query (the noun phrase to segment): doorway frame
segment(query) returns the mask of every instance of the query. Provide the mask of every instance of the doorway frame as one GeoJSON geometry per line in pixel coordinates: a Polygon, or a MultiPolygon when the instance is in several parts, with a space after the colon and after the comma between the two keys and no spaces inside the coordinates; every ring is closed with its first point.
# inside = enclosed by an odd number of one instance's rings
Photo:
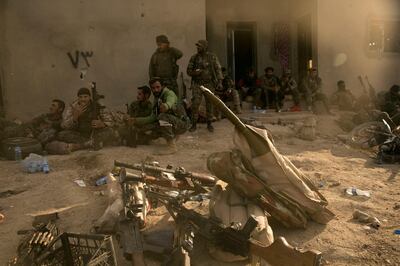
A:
{"type": "Polygon", "coordinates": [[[252,60],[254,65],[253,66],[257,73],[257,68],[258,64],[257,59],[257,50],[258,46],[257,39],[257,23],[253,21],[230,21],[226,23],[226,38],[227,44],[226,42],[227,60],[227,70],[230,75],[234,81],[241,77],[236,77],[235,61],[234,44],[234,36],[231,35],[234,30],[251,30],[252,32],[253,49],[252,60]]]}

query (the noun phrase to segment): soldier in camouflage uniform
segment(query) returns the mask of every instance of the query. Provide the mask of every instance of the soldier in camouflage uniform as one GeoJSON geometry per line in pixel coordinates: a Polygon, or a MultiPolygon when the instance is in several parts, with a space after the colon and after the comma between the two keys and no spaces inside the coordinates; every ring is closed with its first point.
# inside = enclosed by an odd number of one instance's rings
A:
{"type": "Polygon", "coordinates": [[[57,132],[61,130],[62,113],[64,112],[65,104],[62,100],[54,99],[51,104],[48,113],[43,114],[36,117],[30,121],[21,125],[11,122],[4,120],[0,123],[4,125],[4,129],[3,131],[2,138],[21,137],[27,137],[36,138],[44,146],[49,142],[55,139],[57,132]]]}
{"type": "Polygon", "coordinates": [[[140,117],[146,117],[151,115],[153,107],[151,102],[148,100],[151,95],[151,89],[147,86],[137,87],[137,100],[131,103],[128,108],[128,113],[124,116],[125,124],[120,130],[121,138],[126,140],[128,146],[134,146],[137,144],[147,144],[149,140],[145,133],[147,130],[145,126],[140,127],[133,125],[134,119],[140,117]]]}
{"type": "Polygon", "coordinates": [[[170,154],[176,152],[176,136],[185,133],[190,122],[182,105],[178,103],[178,98],[173,91],[164,86],[160,78],[154,78],[149,81],[154,98],[153,109],[151,115],[144,117],[131,118],[133,125],[137,127],[145,127],[152,139],[162,138],[166,139],[168,146],[165,150],[160,149],[156,152],[159,154],[170,154]]]}
{"type": "MultiPolygon", "coordinates": [[[[202,85],[214,92],[217,87],[222,91],[222,83],[223,77],[219,61],[216,55],[207,51],[208,47],[208,42],[205,40],[200,40],[196,43],[197,49],[197,53],[191,57],[187,69],[187,74],[192,77],[192,126],[190,129],[191,132],[195,131],[197,127],[198,113],[200,105],[202,100],[203,94],[200,87],[202,85]]],[[[212,103],[205,99],[207,116],[207,129],[212,133],[214,129],[211,123],[213,115],[213,108],[212,103]]]]}
{"type": "Polygon", "coordinates": [[[241,113],[240,101],[240,97],[238,92],[235,87],[235,83],[232,78],[228,75],[226,68],[222,67],[221,70],[223,75],[222,86],[223,87],[217,87],[215,93],[223,102],[232,101],[233,103],[234,111],[237,115],[241,113]]]}
{"type": "Polygon", "coordinates": [[[297,83],[291,74],[291,69],[286,69],[288,70],[285,70],[280,80],[280,84],[281,84],[280,88],[278,92],[278,105],[280,110],[283,106],[283,102],[285,98],[286,95],[291,95],[293,98],[294,106],[290,109],[293,111],[299,111],[300,98],[297,83]]]}
{"type": "Polygon", "coordinates": [[[308,75],[304,78],[302,82],[302,86],[307,106],[308,111],[311,111],[313,106],[316,101],[321,101],[324,105],[328,113],[331,114],[330,109],[326,95],[322,92],[322,81],[320,77],[318,76],[318,72],[316,68],[312,68],[311,70],[310,68],[308,75]]]}
{"type": "Polygon", "coordinates": [[[168,46],[170,45],[168,38],[164,35],[156,36],[156,41],[158,48],[153,54],[150,61],[149,68],[149,78],[159,77],[163,83],[170,89],[174,91],[177,96],[178,94],[177,76],[179,72],[179,67],[176,62],[183,56],[182,52],[176,48],[168,46]]]}
{"type": "Polygon", "coordinates": [[[266,74],[261,77],[260,76],[260,80],[261,92],[259,89],[259,92],[256,97],[260,98],[263,92],[265,96],[265,103],[266,109],[272,107],[277,111],[279,111],[279,104],[278,93],[280,86],[280,81],[278,77],[274,75],[274,68],[270,67],[268,67],[264,69],[265,73],[266,74]]]}
{"type": "Polygon", "coordinates": [[[99,104],[92,101],[90,90],[87,88],[80,88],[77,94],[78,99],[70,105],[64,114],[61,126],[63,130],[57,134],[57,140],[71,145],[69,147],[70,151],[86,148],[100,148],[104,145],[114,145],[119,143],[119,134],[113,128],[114,124],[111,115],[103,108],[99,104]]]}

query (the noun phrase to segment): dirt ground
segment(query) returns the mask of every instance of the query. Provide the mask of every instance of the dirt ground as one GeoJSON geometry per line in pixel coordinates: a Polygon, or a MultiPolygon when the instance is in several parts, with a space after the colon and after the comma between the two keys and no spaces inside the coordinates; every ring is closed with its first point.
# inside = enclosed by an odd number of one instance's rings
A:
{"type": "MultiPolygon", "coordinates": [[[[335,136],[343,133],[335,123],[333,116],[318,116],[317,139],[313,141],[300,140],[290,126],[266,125],[273,133],[278,150],[286,156],[299,168],[318,184],[322,185],[321,192],[329,200],[329,207],[337,217],[325,226],[310,222],[307,230],[287,230],[273,223],[274,236],[285,236],[292,245],[320,250],[323,254],[323,263],[329,265],[400,265],[400,235],[394,235],[394,229],[400,229],[400,209],[395,209],[395,204],[400,204],[400,194],[399,165],[377,165],[372,158],[373,153],[357,150],[339,141],[335,136]],[[377,217],[383,224],[379,230],[369,228],[351,219],[355,209],[359,209],[377,217]],[[371,191],[371,198],[365,199],[344,195],[344,189],[352,186],[371,191]],[[341,184],[332,186],[336,182],[341,184]]],[[[149,156],[164,166],[169,164],[182,166],[191,171],[206,171],[206,159],[211,153],[226,150],[233,146],[232,141],[233,127],[227,120],[215,123],[215,134],[209,134],[204,125],[200,125],[199,131],[181,136],[178,142],[178,154],[158,157],[153,155],[154,146],[143,146],[136,148],[119,147],[105,148],[99,151],[79,151],[67,156],[49,156],[49,163],[52,171],[48,174],[37,173],[31,174],[24,173],[16,162],[0,161],[0,192],[8,190],[26,190],[18,194],[0,198],[0,212],[5,215],[5,220],[0,225],[0,265],[5,265],[8,260],[15,255],[17,245],[20,238],[17,234],[18,230],[31,228],[32,216],[38,214],[55,210],[60,210],[59,226],[65,232],[88,233],[96,219],[101,216],[107,205],[107,197],[98,194],[106,186],[94,187],[95,180],[111,170],[114,160],[134,163],[139,162],[149,156]],[[73,182],[77,179],[83,179],[87,186],[83,188],[73,182]]],[[[164,220],[165,212],[157,210],[158,217],[153,217],[155,221],[164,220]]],[[[121,257],[121,265],[128,265],[121,257]]]]}

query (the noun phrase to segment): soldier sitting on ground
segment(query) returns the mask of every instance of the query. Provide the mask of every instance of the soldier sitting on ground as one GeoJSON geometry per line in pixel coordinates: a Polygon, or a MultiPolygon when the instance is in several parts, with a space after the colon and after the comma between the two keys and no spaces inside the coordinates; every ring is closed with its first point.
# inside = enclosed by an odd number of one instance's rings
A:
{"type": "Polygon", "coordinates": [[[292,70],[288,69],[284,71],[280,81],[281,85],[277,95],[278,101],[278,106],[280,111],[283,107],[283,102],[285,98],[286,95],[291,95],[294,103],[291,109],[291,111],[300,111],[299,103],[300,105],[299,93],[297,85],[297,83],[291,74],[291,71],[292,70]]]}
{"type": "Polygon", "coordinates": [[[312,111],[314,106],[315,109],[315,104],[317,101],[321,101],[329,114],[331,114],[330,109],[326,95],[322,92],[322,80],[318,75],[318,70],[315,68],[311,68],[309,71],[308,75],[303,79],[302,84],[302,88],[306,102],[308,111],[312,111]]]}
{"type": "Polygon", "coordinates": [[[37,139],[41,143],[44,148],[46,144],[55,139],[56,135],[61,129],[62,114],[65,108],[65,104],[62,100],[54,99],[51,103],[49,108],[49,112],[38,116],[26,123],[19,125],[15,123],[4,120],[1,124],[5,125],[2,136],[3,138],[20,137],[29,137],[37,139]]]}
{"type": "Polygon", "coordinates": [[[222,87],[220,87],[216,88],[216,90],[215,94],[224,102],[232,101],[233,103],[233,109],[235,113],[239,114],[241,113],[240,100],[239,94],[237,90],[235,88],[235,84],[233,80],[227,73],[227,71],[225,67],[221,67],[223,78],[222,83],[222,87]]]}
{"type": "Polygon", "coordinates": [[[260,79],[261,85],[261,89],[258,94],[257,98],[261,98],[261,95],[264,94],[265,98],[265,107],[266,109],[271,108],[276,109],[274,110],[279,111],[278,92],[280,88],[280,82],[279,78],[275,75],[274,74],[274,68],[272,67],[266,67],[264,71],[265,71],[265,75],[263,75],[260,79]]]}
{"type": "Polygon", "coordinates": [[[63,130],[57,134],[57,141],[50,142],[47,146],[49,153],[64,154],[76,150],[88,148],[98,149],[106,145],[114,145],[119,143],[119,138],[118,133],[113,128],[113,121],[111,116],[106,112],[104,107],[100,106],[97,102],[93,102],[89,88],[80,88],[77,94],[78,98],[68,108],[64,114],[61,126],[63,130]]]}
{"type": "Polygon", "coordinates": [[[149,83],[154,97],[153,110],[150,116],[143,117],[131,118],[130,120],[133,125],[137,127],[146,127],[146,131],[150,131],[149,135],[152,139],[163,138],[166,140],[168,145],[166,149],[159,149],[155,152],[160,155],[167,154],[171,154],[176,152],[176,136],[186,132],[190,123],[183,106],[178,103],[178,98],[174,92],[163,85],[160,78],[152,78],[149,83]]]}
{"type": "Polygon", "coordinates": [[[337,82],[337,91],[332,95],[331,100],[331,104],[337,105],[340,111],[341,110],[345,110],[349,111],[354,110],[355,101],[355,97],[350,91],[346,89],[345,81],[341,80],[337,82]]]}
{"type": "Polygon", "coordinates": [[[151,95],[151,89],[147,86],[142,86],[137,88],[137,100],[131,103],[128,108],[128,114],[125,114],[124,119],[126,123],[125,124],[120,131],[121,138],[126,140],[128,146],[134,146],[138,144],[148,144],[150,139],[146,134],[146,126],[133,126],[135,118],[151,116],[152,112],[152,104],[149,99],[151,95]]]}

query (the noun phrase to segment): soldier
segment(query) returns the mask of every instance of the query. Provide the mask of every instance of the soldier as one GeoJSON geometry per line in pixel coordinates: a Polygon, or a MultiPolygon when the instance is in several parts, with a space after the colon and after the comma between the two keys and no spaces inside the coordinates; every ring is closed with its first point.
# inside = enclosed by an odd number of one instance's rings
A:
{"type": "Polygon", "coordinates": [[[3,133],[3,138],[18,137],[28,137],[35,138],[44,146],[49,142],[55,139],[57,132],[61,130],[62,114],[65,108],[65,104],[62,100],[54,99],[51,103],[48,113],[43,114],[36,117],[30,121],[21,125],[18,125],[12,122],[3,121],[6,126],[3,133]]]}
{"type": "Polygon", "coordinates": [[[311,111],[313,106],[316,101],[322,101],[328,113],[331,114],[326,95],[322,93],[322,81],[320,77],[318,76],[318,72],[316,68],[311,68],[309,71],[308,75],[303,79],[302,84],[304,94],[307,106],[308,111],[311,111]]]}
{"type": "MultiPolygon", "coordinates": [[[[63,130],[58,133],[57,140],[72,145],[68,145],[69,152],[70,151],[87,148],[93,148],[98,149],[105,145],[116,145],[119,141],[119,134],[112,128],[114,124],[112,118],[109,113],[106,112],[104,108],[97,103],[92,101],[90,90],[84,87],[77,92],[78,99],[70,105],[64,114],[61,126],[63,130]]],[[[59,153],[65,153],[64,151],[59,153]]]]}
{"type": "Polygon", "coordinates": [[[233,102],[234,112],[238,114],[240,114],[241,113],[240,100],[239,94],[235,87],[235,84],[232,78],[229,76],[225,67],[222,67],[221,70],[223,75],[222,86],[217,88],[215,94],[224,102],[231,101],[233,102]]]}
{"type": "Polygon", "coordinates": [[[146,130],[150,131],[149,135],[153,140],[161,137],[166,139],[168,146],[166,150],[159,150],[155,153],[163,155],[175,153],[177,151],[176,146],[176,136],[185,133],[189,124],[189,120],[183,107],[183,106],[178,103],[178,98],[174,92],[163,85],[161,79],[156,77],[150,80],[149,82],[154,98],[153,110],[150,116],[131,118],[133,125],[137,127],[146,127],[146,130]]]}
{"type": "Polygon", "coordinates": [[[146,117],[152,115],[152,104],[149,99],[151,95],[151,89],[147,86],[142,86],[137,88],[137,100],[131,103],[128,108],[128,112],[124,118],[126,125],[120,130],[120,134],[123,139],[127,140],[127,146],[134,146],[137,144],[148,144],[148,139],[145,134],[146,129],[143,127],[135,127],[133,124],[135,118],[142,117],[146,117]]]}
{"type": "MultiPolygon", "coordinates": [[[[279,111],[278,100],[278,94],[277,94],[280,87],[280,82],[278,77],[274,75],[274,68],[272,67],[268,67],[264,69],[265,73],[260,79],[261,91],[258,91],[265,94],[265,103],[266,109],[272,107],[277,111],[279,111]]],[[[259,93],[257,97],[257,98],[261,97],[260,93],[259,93]]]]}
{"type": "Polygon", "coordinates": [[[286,95],[292,95],[294,104],[291,109],[293,111],[299,111],[299,102],[300,104],[299,94],[296,81],[295,80],[292,76],[290,71],[292,70],[288,69],[284,71],[280,81],[281,85],[281,86],[278,92],[278,101],[279,111],[283,106],[283,101],[286,95]]]}
{"type": "MultiPolygon", "coordinates": [[[[198,114],[203,95],[200,86],[202,85],[214,92],[216,87],[222,88],[222,83],[223,77],[219,61],[216,55],[207,51],[208,49],[208,42],[205,40],[200,40],[196,43],[197,49],[197,53],[191,57],[187,69],[187,74],[192,77],[192,125],[189,131],[194,132],[197,128],[198,114]]],[[[213,116],[213,108],[211,103],[205,98],[207,117],[207,128],[209,132],[213,132],[214,129],[211,123],[213,116]]]]}
{"type": "Polygon", "coordinates": [[[161,78],[161,81],[170,89],[174,91],[177,96],[178,94],[177,76],[179,72],[179,67],[176,62],[183,56],[183,53],[179,50],[177,48],[171,47],[167,36],[163,35],[156,36],[156,41],[158,48],[153,54],[150,61],[149,68],[149,78],[157,77],[161,78]]]}
{"type": "Polygon", "coordinates": [[[347,91],[345,81],[341,80],[337,82],[337,91],[332,95],[331,99],[331,103],[337,105],[340,111],[341,110],[347,110],[349,111],[354,110],[355,101],[355,97],[348,89],[347,91]]]}

